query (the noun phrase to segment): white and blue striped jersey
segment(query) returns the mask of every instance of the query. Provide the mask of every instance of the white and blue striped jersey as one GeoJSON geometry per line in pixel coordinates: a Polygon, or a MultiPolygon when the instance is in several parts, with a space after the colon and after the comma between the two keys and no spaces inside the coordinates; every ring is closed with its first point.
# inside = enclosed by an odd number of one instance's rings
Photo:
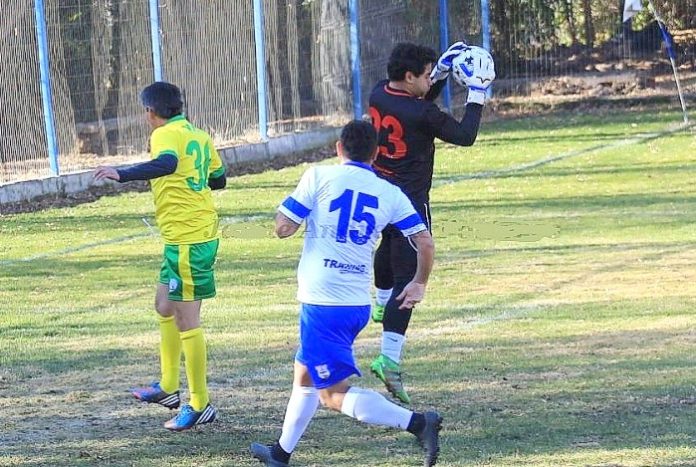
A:
{"type": "Polygon", "coordinates": [[[303,303],[318,305],[334,305],[357,306],[369,305],[373,257],[373,252],[380,233],[387,224],[394,224],[406,237],[425,230],[426,226],[405,194],[396,186],[378,177],[369,165],[356,162],[348,162],[340,165],[312,167],[304,173],[296,189],[278,208],[280,212],[298,224],[306,221],[303,250],[297,271],[298,283],[297,299],[303,303]]]}

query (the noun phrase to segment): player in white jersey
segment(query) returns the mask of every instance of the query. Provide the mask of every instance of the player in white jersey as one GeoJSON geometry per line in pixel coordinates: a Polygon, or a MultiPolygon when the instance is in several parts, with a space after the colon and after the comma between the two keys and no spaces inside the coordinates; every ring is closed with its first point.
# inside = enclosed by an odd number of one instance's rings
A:
{"type": "Polygon", "coordinates": [[[375,391],[353,387],[347,381],[351,375],[361,375],[354,358],[352,348],[354,340],[370,318],[372,256],[379,233],[387,224],[393,224],[418,247],[418,265],[414,278],[397,298],[403,309],[409,309],[422,300],[433,261],[434,246],[431,235],[409,200],[398,187],[376,176],[371,166],[377,151],[377,139],[375,129],[367,122],[353,121],[345,126],[336,146],[341,165],[313,167],[306,171],[294,192],[279,206],[276,218],[276,234],[282,238],[293,235],[304,221],[306,225],[304,245],[298,269],[298,299],[301,303],[300,318],[300,343],[295,358],[293,388],[287,407],[281,435],[275,444],[267,445],[256,443],[251,445],[252,454],[267,466],[287,466],[291,455],[321,402],[325,406],[367,423],[394,427],[409,431],[417,437],[425,451],[424,465],[431,466],[436,463],[439,450],[439,432],[442,419],[436,412],[413,412],[391,402],[375,391]]]}

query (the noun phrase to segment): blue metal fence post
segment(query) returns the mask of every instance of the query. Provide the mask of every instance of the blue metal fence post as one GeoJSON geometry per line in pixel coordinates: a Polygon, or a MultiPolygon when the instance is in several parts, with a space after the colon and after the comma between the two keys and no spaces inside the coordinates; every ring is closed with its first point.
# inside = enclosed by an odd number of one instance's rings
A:
{"type": "Polygon", "coordinates": [[[153,65],[154,77],[155,81],[162,81],[163,79],[161,56],[160,26],[159,9],[158,0],[149,0],[150,29],[151,35],[153,65]]]}
{"type": "Polygon", "coordinates": [[[43,0],[35,0],[35,12],[40,74],[40,81],[46,133],[48,154],[51,174],[57,176],[60,174],[58,161],[58,146],[53,109],[51,77],[50,71],[48,41],[47,37],[45,9],[43,0]]]}
{"type": "MultiPolygon", "coordinates": [[[[440,25],[440,47],[441,51],[445,51],[449,46],[449,21],[448,0],[439,0],[440,25]]],[[[449,111],[451,111],[451,94],[449,80],[443,90],[443,101],[445,108],[449,111]]]]}
{"type": "Polygon", "coordinates": [[[267,85],[266,80],[264,26],[263,5],[261,0],[253,0],[254,16],[255,40],[256,62],[257,88],[259,129],[262,142],[268,141],[268,120],[267,97],[267,85]]]}
{"type": "MultiPolygon", "coordinates": [[[[490,30],[490,17],[489,4],[488,0],[481,0],[481,10],[482,32],[482,45],[485,50],[491,51],[491,43],[490,39],[491,35],[490,30]]],[[[493,84],[487,89],[487,94],[488,98],[491,98],[493,93],[493,84]]]]}
{"type": "Polygon", "coordinates": [[[363,114],[362,105],[361,67],[360,44],[360,31],[359,27],[360,17],[359,0],[349,0],[350,28],[351,65],[354,115],[354,119],[361,119],[363,114]]]}

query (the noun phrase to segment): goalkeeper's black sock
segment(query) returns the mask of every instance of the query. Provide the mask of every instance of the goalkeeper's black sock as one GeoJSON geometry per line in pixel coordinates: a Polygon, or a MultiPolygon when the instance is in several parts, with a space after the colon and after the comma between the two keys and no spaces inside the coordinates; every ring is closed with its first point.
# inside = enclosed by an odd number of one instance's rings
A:
{"type": "Polygon", "coordinates": [[[273,459],[288,464],[291,456],[291,453],[286,452],[280,445],[279,442],[277,442],[271,446],[271,452],[273,459]]]}
{"type": "Polygon", "coordinates": [[[425,427],[425,416],[421,413],[414,412],[406,430],[410,433],[417,436],[422,432],[425,427]]]}

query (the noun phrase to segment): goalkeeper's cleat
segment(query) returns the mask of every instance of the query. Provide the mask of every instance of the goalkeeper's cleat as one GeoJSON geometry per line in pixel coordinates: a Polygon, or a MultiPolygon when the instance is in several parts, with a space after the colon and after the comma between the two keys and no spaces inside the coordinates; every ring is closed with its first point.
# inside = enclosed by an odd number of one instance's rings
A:
{"type": "Polygon", "coordinates": [[[146,387],[131,389],[131,394],[137,399],[143,402],[159,404],[170,409],[177,409],[180,405],[180,393],[178,390],[173,393],[167,393],[161,389],[159,382],[156,382],[146,387]]]}
{"type": "Polygon", "coordinates": [[[195,411],[189,404],[182,406],[182,407],[178,415],[166,422],[165,421],[164,427],[172,431],[181,431],[189,429],[197,425],[199,425],[213,422],[216,418],[217,414],[217,409],[210,404],[207,405],[202,412],[195,411]]]}
{"type": "Polygon", "coordinates": [[[376,323],[380,323],[382,322],[384,317],[385,305],[381,305],[375,304],[372,308],[372,320],[376,323]]]}
{"type": "Polygon", "coordinates": [[[411,399],[404,389],[401,376],[400,365],[382,353],[372,362],[370,368],[373,374],[385,384],[387,390],[395,397],[405,404],[411,404],[411,399]]]}
{"type": "Polygon", "coordinates": [[[439,434],[442,422],[442,417],[436,412],[430,411],[424,413],[425,425],[421,431],[416,435],[419,442],[425,451],[424,466],[429,467],[436,465],[439,453],[439,434]]]}
{"type": "Polygon", "coordinates": [[[252,443],[250,447],[251,452],[253,456],[266,466],[271,467],[288,467],[289,464],[280,460],[273,458],[272,445],[265,445],[258,443],[252,443]]]}

